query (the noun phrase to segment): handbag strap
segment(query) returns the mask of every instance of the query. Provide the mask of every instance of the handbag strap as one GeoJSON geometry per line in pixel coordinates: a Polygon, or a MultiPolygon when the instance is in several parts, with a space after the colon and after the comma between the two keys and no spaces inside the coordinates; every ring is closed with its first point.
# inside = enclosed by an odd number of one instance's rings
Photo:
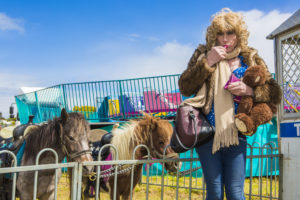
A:
{"type": "Polygon", "coordinates": [[[190,149],[194,148],[194,147],[196,144],[198,139],[198,135],[196,130],[196,126],[195,115],[193,111],[189,111],[189,117],[191,117],[191,120],[192,118],[194,124],[195,138],[194,144],[190,147],[186,147],[181,141],[177,133],[177,131],[175,131],[175,135],[178,141],[180,146],[186,150],[190,150],[190,149]]]}

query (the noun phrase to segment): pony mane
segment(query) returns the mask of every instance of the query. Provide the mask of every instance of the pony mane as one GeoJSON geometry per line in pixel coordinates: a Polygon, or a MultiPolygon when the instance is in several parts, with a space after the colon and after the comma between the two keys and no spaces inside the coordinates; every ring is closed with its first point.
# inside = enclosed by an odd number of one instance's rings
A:
{"type": "MultiPolygon", "coordinates": [[[[145,131],[145,130],[141,128],[138,121],[131,121],[127,124],[126,124],[121,128],[116,128],[112,130],[113,137],[112,138],[111,144],[115,146],[118,153],[118,159],[121,160],[131,160],[132,158],[132,154],[134,149],[137,145],[145,143],[148,139],[150,134],[149,131],[145,131]]],[[[115,154],[113,149],[112,152],[113,158],[115,158],[115,154]]]]}
{"type": "Polygon", "coordinates": [[[39,126],[35,126],[31,127],[31,125],[28,130],[26,129],[27,134],[25,138],[26,142],[26,147],[24,153],[25,160],[26,159],[30,157],[25,155],[30,155],[30,154],[35,156],[39,153],[38,152],[45,148],[49,147],[58,146],[59,144],[59,123],[60,118],[54,118],[53,120],[49,120],[48,122],[43,124],[39,126]]]}

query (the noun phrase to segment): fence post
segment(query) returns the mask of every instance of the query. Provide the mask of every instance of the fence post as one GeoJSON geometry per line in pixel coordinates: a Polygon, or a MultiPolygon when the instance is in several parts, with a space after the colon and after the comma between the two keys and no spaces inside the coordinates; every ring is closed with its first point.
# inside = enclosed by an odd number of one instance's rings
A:
{"type": "Polygon", "coordinates": [[[283,156],[284,155],[280,154],[279,159],[279,191],[278,189],[279,193],[279,200],[282,200],[283,196],[283,156]]]}
{"type": "MultiPolygon", "coordinates": [[[[125,116],[125,107],[124,107],[124,100],[123,100],[122,85],[121,85],[121,81],[118,81],[119,82],[119,89],[120,89],[120,100],[121,100],[121,106],[122,106],[122,109],[120,109],[120,113],[121,113],[121,110],[122,110],[122,114],[124,119],[127,117],[125,116]]],[[[120,103],[120,102],[119,103],[120,103]]]]}
{"type": "Polygon", "coordinates": [[[68,111],[66,99],[65,86],[65,84],[61,84],[63,85],[60,85],[60,87],[62,94],[63,100],[62,98],[63,102],[64,108],[68,111]]]}
{"type": "Polygon", "coordinates": [[[38,112],[40,123],[42,122],[42,117],[39,104],[37,92],[36,91],[34,92],[37,106],[38,112]]]}

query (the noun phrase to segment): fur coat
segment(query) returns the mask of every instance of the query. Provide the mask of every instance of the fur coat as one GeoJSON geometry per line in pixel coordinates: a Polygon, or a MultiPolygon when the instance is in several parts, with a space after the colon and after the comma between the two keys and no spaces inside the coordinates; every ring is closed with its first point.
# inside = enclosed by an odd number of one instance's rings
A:
{"type": "MultiPolygon", "coordinates": [[[[210,67],[207,63],[206,55],[207,49],[205,45],[199,45],[193,54],[189,61],[187,69],[182,73],[179,79],[179,87],[181,94],[188,97],[197,93],[204,83],[206,83],[207,90],[206,101],[204,106],[202,109],[205,115],[210,112],[213,100],[214,77],[215,77],[214,73],[215,71],[216,65],[210,67]]],[[[258,87],[254,89],[254,94],[253,98],[255,102],[274,103],[276,105],[280,103],[281,97],[281,88],[273,78],[269,72],[266,83],[263,87],[258,87]]],[[[248,52],[241,52],[240,54],[244,59],[244,63],[248,65],[248,67],[256,65],[262,65],[268,68],[262,58],[258,55],[256,50],[249,47],[248,52]]]]}

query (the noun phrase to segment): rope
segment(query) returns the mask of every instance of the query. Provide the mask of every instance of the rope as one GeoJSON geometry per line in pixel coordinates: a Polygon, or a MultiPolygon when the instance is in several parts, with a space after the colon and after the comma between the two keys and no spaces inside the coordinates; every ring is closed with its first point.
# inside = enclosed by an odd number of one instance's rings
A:
{"type": "MultiPolygon", "coordinates": [[[[115,175],[115,172],[111,172],[113,170],[117,167],[114,166],[110,168],[101,172],[100,178],[108,178],[115,175]],[[104,173],[108,173],[106,172],[110,172],[109,174],[102,174],[104,173]]],[[[96,175],[97,173],[95,172],[93,172],[85,176],[90,178],[88,179],[91,181],[95,181],[97,177],[96,175]]],[[[128,167],[119,171],[117,171],[117,175],[125,173],[131,170],[132,168],[133,167],[128,167]]],[[[122,167],[121,163],[120,165],[119,163],[118,167],[122,167]]]]}
{"type": "Polygon", "coordinates": [[[194,168],[180,172],[179,173],[179,177],[185,176],[186,175],[190,173],[191,172],[197,171],[198,170],[202,168],[203,167],[196,167],[198,168],[194,168]]]}
{"type": "MultiPolygon", "coordinates": [[[[202,168],[203,167],[198,167],[194,168],[180,172],[178,176],[181,177],[186,175],[190,173],[198,170],[202,168]]],[[[97,177],[96,174],[96,172],[94,172],[88,175],[86,175],[91,181],[95,181],[97,177]]],[[[124,169],[123,169],[119,171],[117,171],[117,175],[122,174],[131,170],[132,168],[133,167],[129,167],[124,169]]],[[[108,178],[115,175],[115,172],[112,172],[113,173],[105,174],[100,175],[100,178],[108,178]]],[[[115,169],[115,165],[114,167],[112,167],[108,169],[101,172],[102,173],[110,172],[114,169],[115,169]]],[[[174,174],[169,172],[169,174],[173,175],[174,174]]],[[[123,165],[117,165],[120,167],[123,165]]]]}

